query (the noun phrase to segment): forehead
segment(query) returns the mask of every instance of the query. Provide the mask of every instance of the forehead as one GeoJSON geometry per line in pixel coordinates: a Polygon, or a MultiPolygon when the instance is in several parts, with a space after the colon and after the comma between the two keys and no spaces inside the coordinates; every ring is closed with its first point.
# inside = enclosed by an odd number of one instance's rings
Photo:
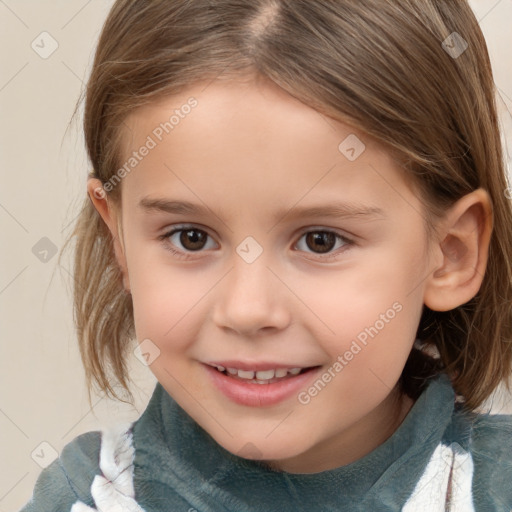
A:
{"type": "Polygon", "coordinates": [[[367,149],[383,150],[374,139],[345,124],[324,115],[298,100],[269,80],[261,78],[250,80],[240,77],[199,83],[176,95],[165,97],[137,109],[126,118],[124,125],[123,149],[125,156],[145,142],[147,136],[151,136],[159,146],[188,142],[190,147],[213,145],[223,139],[221,151],[242,145],[254,147],[262,157],[278,148],[281,153],[292,144],[297,155],[313,151],[317,154],[321,152],[338,155],[337,145],[347,136],[353,134],[364,140],[367,149]]]}
{"type": "Polygon", "coordinates": [[[271,82],[231,80],[197,84],[183,92],[137,109],[126,118],[121,162],[126,163],[130,160],[135,164],[123,181],[123,190],[135,200],[157,192],[170,195],[178,188],[192,198],[194,193],[224,201],[235,195],[242,201],[259,195],[275,202],[284,200],[286,204],[307,194],[310,198],[329,192],[332,196],[342,193],[348,198],[366,194],[371,203],[383,190],[383,186],[394,188],[405,185],[400,167],[376,141],[348,125],[321,114],[293,97],[271,82]]]}

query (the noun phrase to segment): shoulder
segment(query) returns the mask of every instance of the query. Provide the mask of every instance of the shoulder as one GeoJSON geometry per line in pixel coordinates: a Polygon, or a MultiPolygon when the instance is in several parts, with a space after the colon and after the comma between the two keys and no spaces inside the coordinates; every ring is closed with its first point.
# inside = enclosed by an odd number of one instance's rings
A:
{"type": "Polygon", "coordinates": [[[136,502],[133,480],[134,455],[133,438],[133,422],[128,423],[124,422],[104,428],[100,431],[90,432],[77,437],[62,450],[62,455],[43,471],[37,481],[32,498],[20,512],[90,512],[98,510],[129,510],[133,512],[143,512],[136,502]]]}
{"type": "Polygon", "coordinates": [[[36,482],[30,501],[19,512],[61,512],[69,510],[77,500],[87,504],[93,503],[89,490],[95,475],[99,473],[99,455],[101,443],[101,431],[92,431],[78,436],[63,448],[59,457],[48,466],[42,470],[36,482]]]}
{"type": "Polygon", "coordinates": [[[508,465],[512,464],[512,415],[480,414],[475,416],[472,422],[472,429],[473,449],[484,456],[491,456],[494,461],[503,463],[508,465]]]}
{"type": "Polygon", "coordinates": [[[464,425],[464,429],[458,430],[461,434],[460,441],[471,457],[473,469],[472,488],[473,498],[476,510],[503,510],[509,512],[512,508],[512,438],[512,415],[480,414],[467,414],[459,413],[457,421],[460,425],[464,425]]]}
{"type": "Polygon", "coordinates": [[[494,510],[500,510],[497,505],[502,505],[508,511],[512,509],[512,415],[480,415],[475,418],[472,427],[472,433],[471,452],[474,463],[474,473],[473,486],[475,497],[480,497],[482,504],[495,506],[494,510]]]}

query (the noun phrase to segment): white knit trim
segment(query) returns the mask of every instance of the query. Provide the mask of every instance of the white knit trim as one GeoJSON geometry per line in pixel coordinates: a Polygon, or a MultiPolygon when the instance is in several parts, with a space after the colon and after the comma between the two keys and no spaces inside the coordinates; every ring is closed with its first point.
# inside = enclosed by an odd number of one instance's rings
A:
{"type": "Polygon", "coordinates": [[[80,501],[76,501],[78,502],[75,502],[70,510],[70,512],[92,512],[96,510],[96,509],[91,508],[82,502],[80,501]]]}
{"type": "Polygon", "coordinates": [[[91,486],[91,494],[97,508],[92,508],[80,501],[74,503],[70,512],[145,512],[134,499],[135,495],[133,483],[133,471],[134,449],[132,442],[131,423],[111,426],[102,430],[99,466],[103,475],[96,475],[91,486]]]}
{"type": "MultiPolygon", "coordinates": [[[[434,452],[424,472],[410,497],[402,509],[402,512],[475,512],[472,497],[473,460],[470,454],[462,449],[456,442],[448,446],[440,443],[434,452]],[[447,502],[450,473],[451,475],[451,499],[447,502]]],[[[97,508],[92,508],[80,501],[74,503],[70,512],[145,512],[135,500],[133,481],[133,472],[134,448],[132,442],[131,424],[113,426],[102,431],[99,466],[103,475],[96,475],[91,487],[91,494],[97,508]]]]}
{"type": "Polygon", "coordinates": [[[475,512],[472,497],[473,461],[471,455],[460,447],[457,443],[453,443],[449,446],[440,443],[434,452],[422,476],[418,482],[411,496],[402,509],[403,512],[475,512]],[[451,472],[451,499],[448,501],[448,489],[450,477],[451,472]]]}

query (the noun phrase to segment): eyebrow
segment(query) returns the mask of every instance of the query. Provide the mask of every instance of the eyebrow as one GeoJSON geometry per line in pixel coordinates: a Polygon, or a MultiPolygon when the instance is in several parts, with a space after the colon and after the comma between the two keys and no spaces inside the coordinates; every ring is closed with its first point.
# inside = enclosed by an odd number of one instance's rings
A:
{"type": "MultiPolygon", "coordinates": [[[[327,217],[340,218],[364,218],[368,220],[382,218],[386,217],[383,210],[377,207],[353,203],[328,203],[320,206],[306,207],[292,207],[285,209],[281,209],[274,214],[273,220],[277,222],[286,217],[290,218],[298,218],[302,217],[315,218],[327,217]]],[[[161,198],[151,198],[147,197],[140,200],[139,207],[147,213],[156,212],[163,212],[173,214],[192,215],[196,215],[205,217],[213,214],[212,210],[205,206],[184,201],[178,201],[161,198]]]]}

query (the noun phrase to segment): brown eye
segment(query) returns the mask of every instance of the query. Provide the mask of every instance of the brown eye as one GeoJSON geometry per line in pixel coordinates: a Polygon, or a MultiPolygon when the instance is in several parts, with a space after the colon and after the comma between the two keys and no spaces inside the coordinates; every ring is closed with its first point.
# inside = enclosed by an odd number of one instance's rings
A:
{"type": "Polygon", "coordinates": [[[318,260],[326,261],[340,257],[343,252],[356,244],[353,241],[335,232],[321,229],[307,231],[302,235],[294,248],[309,255],[316,255],[318,260]]]}
{"type": "Polygon", "coordinates": [[[186,230],[180,230],[180,234],[179,238],[180,242],[185,249],[191,251],[196,251],[201,249],[205,246],[208,236],[205,232],[197,229],[188,229],[186,230]]]}
{"type": "Polygon", "coordinates": [[[191,226],[182,226],[159,236],[158,239],[163,242],[164,249],[172,253],[173,258],[187,260],[200,258],[208,254],[207,250],[218,249],[219,247],[211,236],[204,230],[191,226]]]}
{"type": "Polygon", "coordinates": [[[325,232],[319,231],[317,232],[311,232],[307,233],[305,239],[307,247],[317,253],[325,253],[331,251],[334,247],[336,243],[336,235],[331,232],[325,232]]]}

